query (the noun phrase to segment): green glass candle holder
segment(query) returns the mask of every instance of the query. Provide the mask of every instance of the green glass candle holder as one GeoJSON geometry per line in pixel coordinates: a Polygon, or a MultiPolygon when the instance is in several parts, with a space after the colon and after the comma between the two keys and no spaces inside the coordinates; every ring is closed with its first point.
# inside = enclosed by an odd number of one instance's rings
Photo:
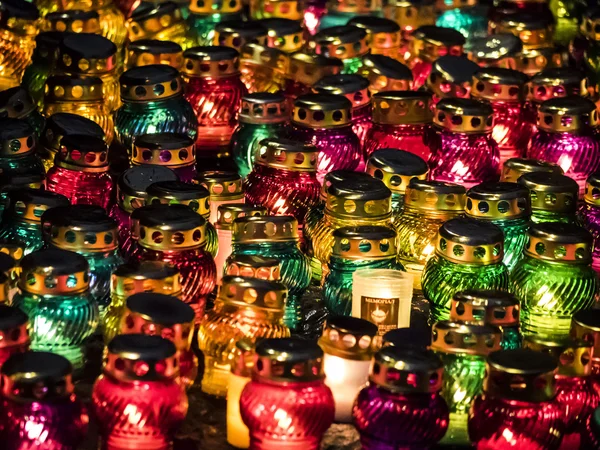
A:
{"type": "Polygon", "coordinates": [[[362,64],[362,57],[369,53],[369,47],[367,43],[367,32],[363,29],[354,26],[345,25],[341,26],[332,26],[324,29],[317,33],[308,45],[316,53],[328,57],[335,57],[341,59],[344,65],[342,70],[342,74],[352,74],[356,73],[362,64]]]}
{"type": "Polygon", "coordinates": [[[579,195],[579,187],[576,181],[562,174],[545,172],[533,172],[525,174],[518,179],[518,183],[528,188],[530,192],[531,208],[531,222],[535,223],[550,222],[575,223],[576,217],[577,200],[579,195]]]}

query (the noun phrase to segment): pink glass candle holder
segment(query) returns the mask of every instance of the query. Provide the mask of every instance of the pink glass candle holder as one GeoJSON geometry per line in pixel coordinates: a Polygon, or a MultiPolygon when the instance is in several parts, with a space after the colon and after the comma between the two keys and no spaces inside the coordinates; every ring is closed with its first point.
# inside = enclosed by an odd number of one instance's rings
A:
{"type": "Polygon", "coordinates": [[[0,368],[12,355],[26,352],[29,349],[30,341],[28,329],[28,318],[26,314],[19,309],[5,305],[0,305],[0,328],[3,338],[0,342],[0,368]]]}

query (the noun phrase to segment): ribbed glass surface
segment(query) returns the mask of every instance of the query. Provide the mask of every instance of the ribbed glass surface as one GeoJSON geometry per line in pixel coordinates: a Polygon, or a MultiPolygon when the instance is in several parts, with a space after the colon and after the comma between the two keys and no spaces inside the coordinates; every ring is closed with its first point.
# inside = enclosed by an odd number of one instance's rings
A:
{"type": "Polygon", "coordinates": [[[19,157],[0,157],[0,173],[10,176],[20,174],[38,174],[43,176],[45,172],[45,169],[42,161],[36,153],[32,153],[19,157]]]}
{"type": "Polygon", "coordinates": [[[113,186],[113,181],[108,172],[85,172],[55,166],[48,171],[46,182],[46,190],[64,195],[74,205],[82,204],[99,206],[107,210],[111,201],[111,193],[113,186]]]}
{"type": "Polygon", "coordinates": [[[431,154],[429,146],[432,131],[430,127],[426,125],[396,125],[380,124],[374,123],[366,136],[364,148],[365,158],[367,158],[375,151],[382,148],[399,148],[417,155],[428,161],[431,154]]]}
{"type": "Polygon", "coordinates": [[[518,326],[514,326],[512,327],[501,327],[502,333],[501,348],[504,350],[509,350],[521,348],[522,344],[522,336],[520,330],[518,326]]]}
{"type": "Polygon", "coordinates": [[[217,232],[215,228],[212,224],[207,221],[206,226],[206,243],[204,247],[205,250],[212,255],[213,259],[217,253],[219,245],[218,237],[217,232]]]}
{"type": "Polygon", "coordinates": [[[124,263],[117,250],[111,252],[87,254],[81,253],[89,263],[90,269],[90,294],[99,307],[100,323],[103,323],[107,310],[108,306],[111,302],[110,288],[111,276],[118,266],[124,263]]]}
{"type": "Polygon", "coordinates": [[[27,67],[23,75],[22,84],[28,91],[31,95],[35,103],[41,108],[43,105],[44,92],[45,88],[45,84],[51,70],[50,66],[39,61],[35,61],[27,67]]]}
{"type": "Polygon", "coordinates": [[[187,20],[189,26],[186,46],[187,48],[195,46],[210,46],[214,45],[215,29],[216,25],[221,22],[231,20],[242,20],[242,14],[221,14],[201,15],[191,13],[187,20]]]}
{"type": "Polygon", "coordinates": [[[109,216],[117,222],[118,228],[119,248],[121,249],[121,253],[125,259],[128,259],[130,253],[124,250],[125,244],[130,241],[130,215],[116,204],[112,206],[109,212],[109,216]]]}
{"type": "Polygon", "coordinates": [[[34,129],[37,138],[39,139],[43,131],[45,124],[45,117],[36,109],[26,116],[21,119],[25,121],[34,129]]]}
{"type": "Polygon", "coordinates": [[[565,417],[565,434],[583,432],[587,420],[597,407],[600,401],[600,396],[593,388],[591,377],[578,377],[562,376],[560,375],[556,377],[557,392],[556,401],[565,408],[566,412],[565,417]]]}
{"type": "Polygon", "coordinates": [[[490,221],[497,226],[503,231],[504,237],[504,254],[503,261],[510,272],[522,256],[527,239],[526,233],[529,228],[529,221],[523,217],[519,219],[505,220],[495,220],[490,221]]]}
{"type": "Polygon", "coordinates": [[[109,146],[114,138],[114,123],[112,113],[108,110],[103,102],[59,102],[61,103],[46,104],[43,110],[47,118],[56,113],[62,112],[74,114],[87,118],[98,124],[102,129],[105,135],[105,140],[109,146]]]}
{"type": "Polygon", "coordinates": [[[361,149],[364,144],[367,135],[369,130],[373,124],[371,119],[372,115],[372,108],[370,103],[368,104],[357,108],[353,108],[352,113],[352,126],[353,130],[359,139],[361,144],[361,149]]]}
{"type": "Polygon", "coordinates": [[[263,139],[275,137],[284,137],[286,125],[282,124],[252,124],[240,123],[233,134],[231,140],[231,153],[237,168],[238,173],[243,177],[247,176],[251,171],[253,166],[258,145],[263,139]]]}
{"type": "Polygon", "coordinates": [[[11,220],[10,218],[2,221],[0,225],[0,240],[8,243],[21,244],[24,249],[24,256],[34,251],[39,250],[43,247],[44,244],[41,232],[41,226],[37,224],[11,220]]]}
{"type": "Polygon", "coordinates": [[[492,132],[492,137],[497,143],[499,148],[501,164],[510,158],[523,157],[534,130],[535,117],[531,117],[529,111],[525,109],[521,103],[492,102],[492,106],[494,111],[494,126],[492,132]]]}
{"type": "Polygon", "coordinates": [[[594,243],[592,257],[592,267],[598,272],[600,269],[600,207],[592,206],[586,203],[582,202],[579,209],[578,217],[583,227],[591,233],[594,239],[594,243]]]}
{"type": "Polygon", "coordinates": [[[13,87],[18,86],[25,70],[30,61],[31,54],[28,49],[21,46],[20,41],[15,34],[6,30],[0,30],[0,54],[4,55],[0,63],[0,90],[4,90],[13,87]]]}

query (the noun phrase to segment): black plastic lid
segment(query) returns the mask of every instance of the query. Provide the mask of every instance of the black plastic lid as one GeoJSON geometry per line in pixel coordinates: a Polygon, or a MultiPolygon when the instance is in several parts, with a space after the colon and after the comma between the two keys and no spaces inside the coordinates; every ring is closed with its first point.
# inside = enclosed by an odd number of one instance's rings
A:
{"type": "Polygon", "coordinates": [[[124,72],[120,77],[119,81],[121,85],[132,86],[147,85],[151,85],[168,82],[176,79],[180,76],[178,70],[170,66],[162,64],[157,64],[153,65],[150,65],[132,68],[124,72]]]}

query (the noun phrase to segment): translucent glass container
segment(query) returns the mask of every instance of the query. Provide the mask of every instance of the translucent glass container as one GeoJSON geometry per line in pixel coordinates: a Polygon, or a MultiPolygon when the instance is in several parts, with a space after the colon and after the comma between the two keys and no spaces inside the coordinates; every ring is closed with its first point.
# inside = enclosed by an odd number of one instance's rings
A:
{"type": "Polygon", "coordinates": [[[181,71],[183,63],[183,53],[182,46],[172,41],[164,41],[153,39],[141,39],[130,43],[127,47],[126,69],[147,65],[160,64],[164,64],[169,65],[181,71]]]}
{"type": "Polygon", "coordinates": [[[478,64],[471,60],[465,55],[456,56],[452,55],[439,56],[433,63],[432,68],[425,85],[428,91],[432,92],[434,104],[445,98],[469,98],[472,91],[472,86],[474,79],[474,75],[482,69],[478,64]]]}
{"type": "Polygon", "coordinates": [[[573,179],[559,173],[541,172],[527,173],[523,175],[518,179],[518,183],[528,188],[530,192],[531,209],[532,211],[531,222],[536,223],[550,222],[575,223],[576,219],[577,202],[579,187],[573,179]]]}
{"type": "Polygon", "coordinates": [[[170,41],[186,47],[188,43],[186,38],[187,30],[187,25],[183,18],[184,12],[181,2],[167,2],[155,4],[148,2],[141,2],[133,11],[127,22],[129,42],[134,42],[145,39],[153,39],[161,41],[170,41]]]}
{"type": "Polygon", "coordinates": [[[30,340],[28,328],[29,322],[27,315],[17,308],[2,304],[0,307],[0,330],[6,337],[0,345],[0,370],[4,364],[12,355],[25,353],[29,350],[30,344],[30,340]]]}
{"type": "Polygon", "coordinates": [[[211,0],[199,3],[195,2],[191,2],[189,6],[190,12],[187,22],[188,26],[186,43],[186,47],[213,45],[216,25],[222,22],[242,20],[242,2],[219,2],[211,0]]]}
{"type": "Polygon", "coordinates": [[[209,222],[214,225],[218,219],[218,208],[220,205],[245,203],[245,198],[243,189],[242,178],[238,173],[227,171],[208,171],[199,173],[194,182],[202,185],[210,192],[210,215],[209,222]]]}
{"type": "Polygon", "coordinates": [[[500,179],[500,181],[507,182],[517,182],[522,175],[533,172],[546,172],[556,174],[563,174],[563,170],[556,164],[533,159],[521,158],[511,158],[504,162],[500,179]]]}
{"type": "Polygon", "coordinates": [[[42,162],[36,151],[36,144],[37,140],[34,129],[28,124],[22,120],[7,118],[2,118],[0,121],[0,170],[3,176],[22,175],[35,175],[43,177],[45,173],[44,167],[42,162]]]}
{"type": "Polygon", "coordinates": [[[591,233],[594,239],[594,249],[592,255],[592,266],[597,273],[600,271],[600,176],[597,174],[592,174],[587,181],[583,200],[580,204],[578,210],[578,217],[583,227],[591,233]]]}
{"type": "Polygon", "coordinates": [[[136,138],[131,156],[131,164],[134,166],[144,165],[161,166],[171,169],[177,176],[181,182],[187,183],[191,183],[197,174],[196,169],[196,147],[193,139],[185,134],[165,132],[167,133],[156,133],[141,135],[136,138]]]}
{"type": "Polygon", "coordinates": [[[28,92],[24,87],[19,86],[0,91],[0,108],[6,116],[10,118],[21,119],[27,122],[34,130],[38,138],[40,138],[45,124],[45,118],[38,110],[34,101],[28,92]]]}
{"type": "Polygon", "coordinates": [[[338,25],[323,28],[316,34],[308,44],[308,48],[317,54],[329,57],[335,57],[342,60],[344,67],[341,72],[344,74],[351,74],[356,73],[361,64],[361,60],[364,55],[368,54],[369,48],[367,41],[367,34],[366,30],[354,26],[338,24],[338,25]]]}
{"type": "Polygon", "coordinates": [[[250,42],[245,44],[240,50],[240,65],[241,79],[249,93],[277,93],[284,87],[285,81],[285,76],[289,62],[289,58],[288,54],[279,49],[262,44],[250,42]]]}

